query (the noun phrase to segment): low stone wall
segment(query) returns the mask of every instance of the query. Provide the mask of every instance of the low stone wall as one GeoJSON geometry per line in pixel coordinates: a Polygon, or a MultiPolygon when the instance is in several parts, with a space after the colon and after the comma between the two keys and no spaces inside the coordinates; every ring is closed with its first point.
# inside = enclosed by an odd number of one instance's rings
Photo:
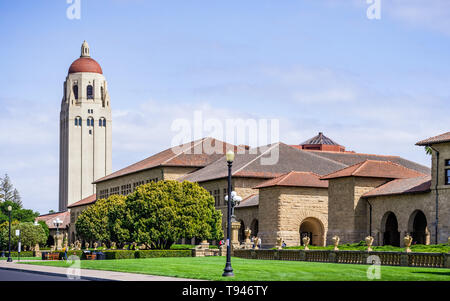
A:
{"type": "Polygon", "coordinates": [[[322,250],[234,250],[234,256],[242,258],[251,259],[276,260],[306,261],[313,262],[341,263],[354,264],[374,264],[377,257],[369,257],[373,255],[378,256],[379,262],[382,265],[421,267],[446,268],[450,268],[450,254],[442,253],[425,253],[387,252],[373,251],[369,252],[365,251],[344,251],[322,250]]]}

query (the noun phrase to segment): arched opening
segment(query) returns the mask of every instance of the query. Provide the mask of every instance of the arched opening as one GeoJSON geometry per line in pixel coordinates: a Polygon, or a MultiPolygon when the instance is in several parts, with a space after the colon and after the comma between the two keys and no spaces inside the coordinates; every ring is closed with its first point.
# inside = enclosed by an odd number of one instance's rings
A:
{"type": "Polygon", "coordinates": [[[258,222],[258,220],[256,219],[254,219],[251,224],[250,228],[251,232],[251,236],[253,237],[254,235],[255,237],[258,236],[258,230],[259,232],[258,225],[259,227],[258,222]]]}
{"type": "Polygon", "coordinates": [[[398,222],[396,217],[394,213],[390,212],[389,212],[385,214],[385,218],[384,229],[385,229],[383,237],[383,245],[400,246],[400,234],[398,230],[398,222]]]}
{"type": "Polygon", "coordinates": [[[241,226],[239,230],[238,239],[239,242],[243,242],[245,239],[245,225],[243,221],[241,219],[240,224],[241,222],[241,226]]]}
{"type": "Polygon", "coordinates": [[[73,88],[74,97],[77,101],[78,99],[78,85],[74,85],[73,88]]]}
{"type": "Polygon", "coordinates": [[[324,229],[322,224],[320,220],[316,218],[311,218],[311,217],[303,220],[301,223],[299,231],[300,235],[300,245],[303,245],[303,237],[308,236],[310,239],[310,245],[318,246],[322,246],[324,243],[324,229]]]}
{"type": "Polygon", "coordinates": [[[410,233],[411,231],[411,235],[413,238],[413,244],[427,244],[429,243],[428,239],[429,235],[429,232],[427,226],[427,220],[425,214],[420,210],[415,210],[410,217],[409,222],[408,229],[410,233]]]}
{"type": "Polygon", "coordinates": [[[87,99],[92,99],[94,98],[93,93],[93,87],[92,85],[88,85],[87,88],[87,99]]]}

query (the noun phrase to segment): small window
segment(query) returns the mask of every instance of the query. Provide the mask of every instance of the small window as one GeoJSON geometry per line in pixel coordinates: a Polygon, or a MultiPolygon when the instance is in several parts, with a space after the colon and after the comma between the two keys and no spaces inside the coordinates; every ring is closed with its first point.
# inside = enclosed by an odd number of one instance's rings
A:
{"type": "Polygon", "coordinates": [[[106,127],[106,119],[103,119],[103,127],[106,127]]]}
{"type": "Polygon", "coordinates": [[[94,121],[93,118],[89,117],[87,120],[87,125],[88,127],[92,127],[94,125],[94,121]]]}
{"type": "Polygon", "coordinates": [[[92,130],[89,130],[89,135],[92,135],[92,130]]]}
{"type": "Polygon", "coordinates": [[[75,126],[81,126],[82,125],[82,121],[81,117],[76,117],[75,120],[75,126]]]}
{"type": "Polygon", "coordinates": [[[75,99],[78,100],[78,85],[74,85],[73,87],[73,91],[75,99]]]}
{"type": "Polygon", "coordinates": [[[94,98],[93,93],[93,89],[92,85],[88,85],[87,88],[87,99],[92,99],[94,98]]]}
{"type": "Polygon", "coordinates": [[[446,159],[445,162],[445,166],[450,166],[450,159],[446,159]]]}
{"type": "Polygon", "coordinates": [[[450,185],[450,169],[446,169],[445,172],[445,183],[446,185],[450,185]]]}

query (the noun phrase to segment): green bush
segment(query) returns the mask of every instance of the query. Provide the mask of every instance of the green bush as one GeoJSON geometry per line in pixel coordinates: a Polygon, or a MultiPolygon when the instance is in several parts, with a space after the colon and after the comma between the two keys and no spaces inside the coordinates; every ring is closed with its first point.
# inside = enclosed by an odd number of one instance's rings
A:
{"type": "MultiPolygon", "coordinates": [[[[33,257],[33,252],[31,251],[22,251],[24,252],[20,252],[20,256],[23,257],[33,257]]],[[[11,252],[11,257],[18,257],[18,252],[14,251],[15,252],[11,252]]],[[[8,251],[5,251],[5,257],[8,257],[8,251]]]]}
{"type": "Polygon", "coordinates": [[[140,251],[135,251],[135,258],[150,258],[169,257],[192,257],[192,251],[190,250],[138,250],[140,251]]]}
{"type": "MultiPolygon", "coordinates": [[[[196,247],[195,245],[185,244],[174,244],[169,248],[172,250],[188,250],[192,249],[196,247]]],[[[209,245],[209,249],[218,249],[218,246],[214,245],[209,245]]]]}
{"type": "Polygon", "coordinates": [[[134,259],[135,257],[135,252],[137,251],[129,250],[113,250],[109,251],[105,251],[103,252],[105,255],[105,259],[134,259]]]}

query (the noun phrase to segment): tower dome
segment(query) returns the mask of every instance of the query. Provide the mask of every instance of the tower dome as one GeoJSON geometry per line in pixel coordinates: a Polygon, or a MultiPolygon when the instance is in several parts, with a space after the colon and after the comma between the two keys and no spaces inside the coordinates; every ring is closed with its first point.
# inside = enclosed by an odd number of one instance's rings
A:
{"type": "Polygon", "coordinates": [[[84,41],[81,47],[81,53],[80,58],[74,61],[69,68],[68,74],[72,74],[70,73],[87,72],[103,74],[102,71],[101,67],[95,60],[90,57],[90,51],[88,43],[84,41]]]}

